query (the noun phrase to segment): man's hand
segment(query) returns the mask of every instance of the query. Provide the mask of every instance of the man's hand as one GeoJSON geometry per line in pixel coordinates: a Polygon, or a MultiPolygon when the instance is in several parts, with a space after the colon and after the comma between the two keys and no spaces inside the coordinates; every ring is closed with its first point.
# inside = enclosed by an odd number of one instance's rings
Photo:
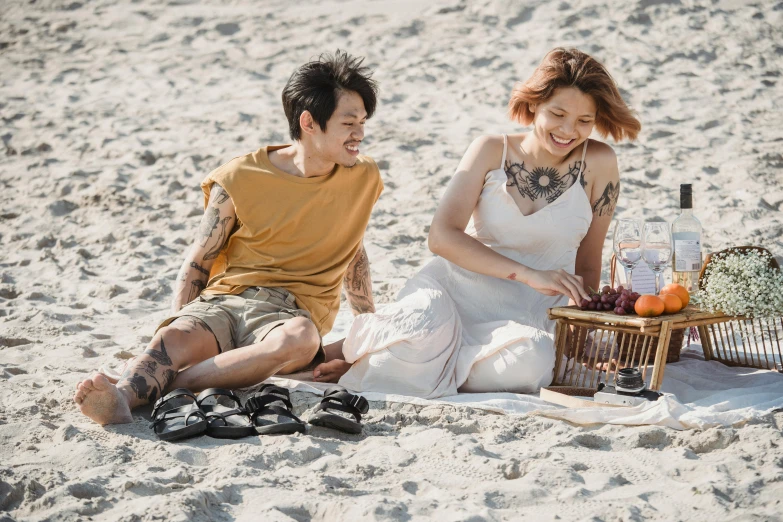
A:
{"type": "Polygon", "coordinates": [[[369,268],[369,261],[364,246],[362,244],[347,269],[344,279],[344,288],[346,292],[346,296],[354,315],[366,313],[375,313],[375,308],[372,293],[372,281],[369,268]]]}

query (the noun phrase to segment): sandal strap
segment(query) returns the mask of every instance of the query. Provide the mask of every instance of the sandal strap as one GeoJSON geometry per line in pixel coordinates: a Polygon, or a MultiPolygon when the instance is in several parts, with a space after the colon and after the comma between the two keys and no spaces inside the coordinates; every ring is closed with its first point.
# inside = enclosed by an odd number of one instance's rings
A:
{"type": "Polygon", "coordinates": [[[213,419],[220,419],[223,423],[224,426],[228,426],[229,424],[226,418],[232,416],[236,415],[240,415],[244,416],[247,415],[245,411],[240,409],[234,409],[223,412],[219,412],[213,411],[207,413],[205,417],[207,421],[211,426],[213,419]]]}
{"type": "Polygon", "coordinates": [[[261,416],[268,415],[277,415],[289,418],[300,424],[304,425],[304,422],[292,412],[293,407],[290,398],[289,390],[285,388],[269,383],[262,385],[256,393],[247,400],[245,404],[245,411],[251,415],[251,423],[256,426],[256,419],[261,416]]]}
{"type": "MultiPolygon", "coordinates": [[[[324,410],[322,411],[336,410],[344,412],[354,416],[357,422],[361,422],[362,416],[362,412],[366,414],[369,408],[368,403],[363,411],[353,404],[355,404],[362,402],[357,400],[352,399],[346,403],[343,398],[333,395],[324,398],[314,409],[314,412],[324,410]]],[[[347,394],[362,399],[366,404],[367,400],[362,397],[351,394],[347,394]]]]}
{"type": "Polygon", "coordinates": [[[290,393],[288,389],[271,383],[266,383],[261,385],[254,395],[265,395],[270,393],[275,394],[283,395],[290,398],[290,393]]]}
{"type": "Polygon", "coordinates": [[[156,417],[149,427],[153,429],[158,425],[166,421],[184,417],[185,419],[185,425],[187,426],[190,419],[194,415],[198,417],[202,420],[207,420],[204,412],[197,408],[193,408],[188,405],[184,405],[190,409],[182,409],[183,407],[176,408],[172,410],[169,410],[156,417]]]}
{"type": "Polygon", "coordinates": [[[345,387],[344,387],[340,385],[336,384],[334,385],[329,387],[324,390],[324,396],[326,396],[334,394],[339,392],[343,392],[347,391],[345,387]]]}
{"type": "Polygon", "coordinates": [[[346,406],[353,407],[361,413],[363,414],[367,414],[369,410],[369,404],[367,400],[360,395],[353,394],[349,392],[344,388],[340,387],[331,387],[326,390],[322,401],[332,401],[336,400],[346,406]]]}
{"type": "Polygon", "coordinates": [[[263,408],[272,403],[277,402],[282,402],[290,411],[293,407],[292,404],[287,397],[282,397],[271,393],[261,395],[254,395],[247,400],[244,408],[246,412],[251,413],[263,408]]]}
{"type": "Polygon", "coordinates": [[[237,406],[241,407],[241,402],[238,396],[231,390],[219,388],[210,388],[201,392],[196,399],[197,404],[200,406],[207,398],[215,396],[225,396],[229,398],[237,404],[237,406]]]}
{"type": "Polygon", "coordinates": [[[252,425],[255,425],[256,419],[260,416],[274,414],[290,418],[299,423],[304,425],[304,422],[289,409],[286,409],[279,406],[271,405],[254,411],[253,412],[250,417],[252,425]]]}
{"type": "Polygon", "coordinates": [[[159,409],[163,406],[169,401],[176,398],[183,397],[188,397],[192,398],[194,402],[198,399],[196,397],[190,390],[183,388],[179,388],[170,392],[165,396],[158,399],[153,406],[152,415],[153,419],[157,414],[159,409]]]}
{"type": "Polygon", "coordinates": [[[344,406],[343,403],[324,400],[320,403],[314,408],[313,413],[320,411],[324,411],[328,412],[331,410],[338,410],[349,414],[353,416],[356,421],[360,423],[362,417],[360,412],[354,408],[350,406],[344,406]]]}

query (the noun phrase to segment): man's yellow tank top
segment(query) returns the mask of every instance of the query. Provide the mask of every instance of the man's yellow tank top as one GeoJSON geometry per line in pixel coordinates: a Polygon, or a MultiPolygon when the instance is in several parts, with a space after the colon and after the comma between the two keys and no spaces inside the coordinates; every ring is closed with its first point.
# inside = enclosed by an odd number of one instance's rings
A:
{"type": "Polygon", "coordinates": [[[252,286],[285,288],[295,296],[299,307],[310,312],[312,319],[322,336],[330,331],[339,309],[341,286],[347,267],[359,249],[374,205],[383,190],[383,185],[377,164],[370,158],[360,155],[354,167],[338,166],[327,176],[304,178],[285,173],[270,162],[268,153],[288,145],[264,147],[255,152],[234,159],[210,173],[201,184],[206,208],[213,183],[219,184],[233,200],[237,218],[233,232],[214,263],[205,293],[218,294],[237,294],[252,286]]]}

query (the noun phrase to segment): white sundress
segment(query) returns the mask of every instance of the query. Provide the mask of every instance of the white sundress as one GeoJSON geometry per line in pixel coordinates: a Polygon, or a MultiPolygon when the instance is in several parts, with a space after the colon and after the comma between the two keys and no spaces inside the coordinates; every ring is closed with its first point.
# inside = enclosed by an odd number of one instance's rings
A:
{"type": "MultiPolygon", "coordinates": [[[[372,391],[430,398],[453,395],[459,392],[500,392],[533,393],[551,382],[555,358],[554,341],[555,323],[547,318],[547,308],[568,304],[565,296],[544,296],[523,283],[470,272],[439,256],[429,263],[403,287],[394,303],[383,306],[375,314],[363,314],[356,317],[345,339],[343,351],[346,361],[354,364],[338,383],[356,392],[372,391]]],[[[530,215],[524,215],[506,189],[507,177],[504,169],[508,139],[504,134],[504,149],[500,167],[487,173],[482,191],[466,232],[495,251],[533,269],[563,269],[573,275],[577,250],[592,221],[591,205],[579,179],[556,200],[530,215]]],[[[580,178],[587,147],[587,139],[583,149],[580,178]]]]}

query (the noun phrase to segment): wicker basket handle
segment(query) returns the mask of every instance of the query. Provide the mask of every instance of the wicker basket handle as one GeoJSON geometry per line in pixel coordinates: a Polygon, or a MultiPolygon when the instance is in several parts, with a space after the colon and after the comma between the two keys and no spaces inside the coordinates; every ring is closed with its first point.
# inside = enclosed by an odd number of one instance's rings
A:
{"type": "MultiPolygon", "coordinates": [[[[615,284],[617,275],[616,264],[617,266],[616,259],[616,254],[613,253],[611,257],[610,264],[610,287],[615,288],[618,286],[615,284]]],[[[616,281],[619,283],[619,280],[616,281]]]]}

